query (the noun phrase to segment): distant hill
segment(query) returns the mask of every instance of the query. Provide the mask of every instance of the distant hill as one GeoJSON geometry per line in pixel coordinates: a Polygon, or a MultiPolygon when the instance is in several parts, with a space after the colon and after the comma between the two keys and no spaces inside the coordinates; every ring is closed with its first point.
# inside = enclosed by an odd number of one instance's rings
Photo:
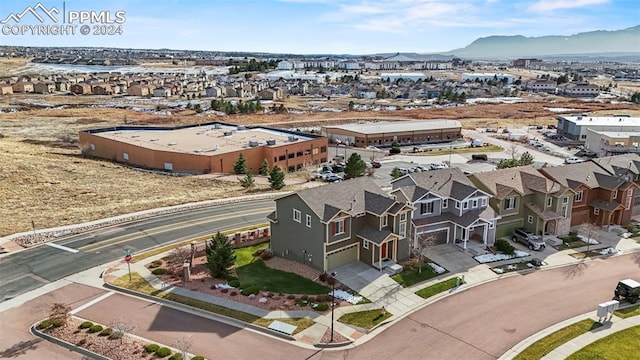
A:
{"type": "Polygon", "coordinates": [[[566,54],[573,58],[585,56],[596,58],[610,57],[635,58],[640,57],[640,25],[626,29],[611,31],[602,30],[582,33],[566,36],[557,36],[527,37],[518,35],[514,36],[491,36],[477,39],[468,46],[442,54],[461,58],[480,59],[508,59],[528,57],[535,57],[539,58],[552,57],[558,58],[566,54]]]}

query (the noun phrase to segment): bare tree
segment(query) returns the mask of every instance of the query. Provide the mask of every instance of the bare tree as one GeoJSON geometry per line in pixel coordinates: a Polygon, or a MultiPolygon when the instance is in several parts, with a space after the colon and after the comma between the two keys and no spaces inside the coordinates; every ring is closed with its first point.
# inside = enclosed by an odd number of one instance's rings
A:
{"type": "Polygon", "coordinates": [[[53,303],[49,311],[49,318],[56,327],[66,325],[67,321],[69,317],[69,313],[72,308],[62,303],[53,303]]]}
{"type": "Polygon", "coordinates": [[[593,224],[594,223],[585,222],[582,227],[582,231],[584,235],[582,235],[586,237],[587,249],[586,251],[589,252],[592,238],[594,236],[598,233],[599,229],[597,225],[593,224]]]}
{"type": "Polygon", "coordinates": [[[176,265],[181,267],[183,263],[189,259],[190,255],[190,247],[186,246],[182,246],[184,247],[178,247],[171,251],[170,255],[169,256],[169,262],[176,265]]]}
{"type": "Polygon", "coordinates": [[[124,338],[127,333],[133,333],[137,329],[136,325],[125,320],[121,318],[119,318],[112,321],[109,326],[114,332],[109,336],[109,339],[117,341],[116,346],[110,345],[110,343],[106,343],[106,346],[103,350],[105,355],[109,355],[109,357],[115,360],[119,360],[123,358],[126,352],[126,345],[124,342],[124,338]]]}
{"type": "Polygon", "coordinates": [[[174,343],[174,347],[180,351],[182,353],[183,359],[187,359],[187,354],[191,349],[192,345],[191,338],[189,337],[181,337],[183,338],[176,339],[174,343]]]}
{"type": "Polygon", "coordinates": [[[519,152],[519,145],[514,143],[510,145],[510,150],[511,158],[512,160],[516,160],[518,158],[519,152]]]}
{"type": "Polygon", "coordinates": [[[418,258],[418,262],[419,268],[418,272],[421,273],[424,259],[424,252],[426,252],[431,248],[437,244],[436,236],[431,233],[420,233],[416,235],[416,239],[413,246],[412,251],[417,258],[418,258]]]}

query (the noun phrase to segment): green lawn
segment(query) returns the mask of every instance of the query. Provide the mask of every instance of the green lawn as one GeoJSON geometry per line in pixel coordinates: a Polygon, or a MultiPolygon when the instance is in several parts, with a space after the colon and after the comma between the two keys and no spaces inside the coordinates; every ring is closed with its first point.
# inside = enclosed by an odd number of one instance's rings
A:
{"type": "Polygon", "coordinates": [[[348,313],[340,317],[338,320],[343,323],[352,325],[360,327],[366,329],[370,329],[392,316],[392,314],[386,311],[382,314],[382,309],[373,309],[375,310],[362,311],[358,312],[348,313]]]}
{"type": "Polygon", "coordinates": [[[244,266],[250,263],[254,260],[253,254],[258,250],[268,247],[268,243],[259,244],[235,249],[234,251],[236,255],[236,260],[235,264],[236,268],[244,266]]]}
{"type": "Polygon", "coordinates": [[[255,261],[241,267],[236,267],[236,273],[243,287],[249,286],[253,286],[261,290],[277,293],[298,294],[307,294],[311,295],[320,294],[326,294],[330,292],[330,288],[303,277],[296,274],[268,268],[262,260],[256,259],[255,261]]]}
{"type": "Polygon", "coordinates": [[[640,334],[640,326],[636,326],[615,333],[588,345],[567,358],[569,360],[619,360],[638,359],[640,356],[640,348],[639,344],[640,334]]]}
{"type": "Polygon", "coordinates": [[[425,262],[422,267],[421,273],[418,266],[404,269],[401,273],[391,276],[391,278],[404,287],[408,287],[415,284],[432,278],[439,275],[425,262]]]}
{"type": "Polygon", "coordinates": [[[614,311],[614,315],[615,315],[621,318],[626,318],[638,315],[640,315],[640,305],[634,305],[636,306],[626,307],[628,308],[619,309],[614,311]]]}
{"type": "Polygon", "coordinates": [[[558,347],[575,338],[587,332],[602,326],[600,323],[590,319],[586,319],[563,328],[535,342],[515,357],[514,360],[536,360],[540,359],[558,347]]]}
{"type": "MultiPolygon", "coordinates": [[[[452,278],[447,280],[446,280],[417,291],[416,294],[421,297],[425,299],[445,291],[455,288],[459,278],[452,278]]],[[[463,283],[461,279],[460,281],[461,285],[463,283]]]]}
{"type": "Polygon", "coordinates": [[[112,284],[142,293],[158,297],[211,312],[219,314],[267,328],[272,321],[277,320],[296,326],[295,334],[313,325],[315,322],[308,318],[267,319],[260,318],[254,315],[233,309],[228,308],[191,298],[158,290],[154,288],[141,276],[136,272],[131,273],[131,281],[128,274],[114,280],[112,284]]]}

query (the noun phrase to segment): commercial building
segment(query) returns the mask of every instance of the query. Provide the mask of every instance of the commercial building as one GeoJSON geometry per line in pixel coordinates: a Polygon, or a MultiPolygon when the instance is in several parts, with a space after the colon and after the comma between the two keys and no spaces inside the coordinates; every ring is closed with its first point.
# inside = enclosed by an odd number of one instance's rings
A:
{"type": "Polygon", "coordinates": [[[327,161],[327,138],[319,136],[257,126],[244,126],[215,122],[206,124],[171,127],[153,127],[121,126],[83,131],[79,133],[81,149],[88,155],[145,168],[188,173],[231,173],[240,153],[245,157],[248,168],[256,174],[265,158],[272,168],[275,164],[286,171],[293,172],[305,166],[320,164],[327,161]]]}
{"type": "Polygon", "coordinates": [[[408,120],[404,121],[383,122],[360,124],[350,124],[322,127],[322,134],[328,137],[331,141],[344,143],[349,146],[360,147],[374,146],[378,147],[390,146],[395,143],[402,145],[410,145],[451,141],[455,140],[462,137],[461,131],[462,127],[460,122],[456,120],[433,120],[417,121],[408,120]]]}
{"type": "Polygon", "coordinates": [[[634,117],[627,115],[617,115],[601,117],[591,116],[585,114],[579,114],[568,116],[557,116],[558,123],[557,128],[558,134],[573,140],[586,141],[589,129],[594,131],[605,132],[640,132],[640,118],[634,117]]]}

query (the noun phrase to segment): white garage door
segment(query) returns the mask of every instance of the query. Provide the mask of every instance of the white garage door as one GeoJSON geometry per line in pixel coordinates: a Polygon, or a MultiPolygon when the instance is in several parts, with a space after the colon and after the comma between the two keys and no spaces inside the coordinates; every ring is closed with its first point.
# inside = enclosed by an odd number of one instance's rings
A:
{"type": "Polygon", "coordinates": [[[345,264],[359,260],[358,259],[358,245],[354,243],[354,245],[341,249],[327,255],[327,269],[329,270],[334,269],[345,264]]]}

